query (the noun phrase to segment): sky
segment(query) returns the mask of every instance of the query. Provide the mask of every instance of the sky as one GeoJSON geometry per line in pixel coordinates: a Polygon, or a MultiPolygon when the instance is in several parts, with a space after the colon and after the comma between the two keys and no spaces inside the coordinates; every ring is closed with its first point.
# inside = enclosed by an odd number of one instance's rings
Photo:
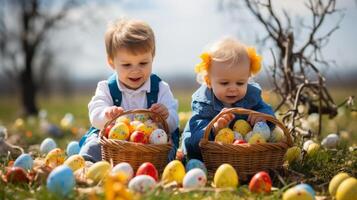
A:
{"type": "MultiPolygon", "coordinates": [[[[239,10],[232,14],[226,9],[222,9],[218,0],[142,0],[122,0],[114,1],[101,5],[88,5],[72,12],[69,17],[77,21],[82,18],[83,12],[89,13],[99,19],[93,24],[85,24],[56,32],[57,42],[53,44],[59,49],[57,53],[59,60],[58,68],[64,66],[70,70],[73,77],[77,79],[97,78],[102,79],[113,73],[106,63],[104,40],[105,30],[109,22],[119,17],[126,17],[140,19],[148,22],[155,32],[157,49],[153,67],[153,72],[163,76],[188,75],[194,76],[194,65],[200,62],[199,55],[208,45],[225,36],[234,36],[249,45],[254,46],[257,37],[265,36],[265,31],[246,10],[239,10]]],[[[338,7],[344,9],[345,15],[339,29],[331,37],[328,45],[324,48],[323,53],[326,59],[335,61],[339,70],[349,70],[357,68],[357,61],[355,57],[357,50],[357,44],[356,40],[357,30],[356,22],[357,16],[357,4],[355,0],[339,0],[338,7]]],[[[284,7],[292,16],[306,17],[308,13],[301,1],[273,0],[279,11],[284,7]]],[[[257,47],[264,57],[264,66],[268,66],[272,61],[268,48],[262,49],[257,47]]],[[[326,31],[337,22],[338,16],[328,19],[322,31],[326,31]]]]}

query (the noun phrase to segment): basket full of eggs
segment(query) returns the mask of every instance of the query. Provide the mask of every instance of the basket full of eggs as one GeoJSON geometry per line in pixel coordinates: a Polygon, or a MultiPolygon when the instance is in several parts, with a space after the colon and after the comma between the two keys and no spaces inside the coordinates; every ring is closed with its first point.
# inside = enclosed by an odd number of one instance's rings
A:
{"type": "Polygon", "coordinates": [[[221,112],[206,126],[204,136],[199,143],[204,163],[206,164],[209,174],[212,175],[219,166],[224,163],[228,163],[232,165],[239,174],[240,179],[247,180],[248,176],[253,175],[258,172],[271,169],[275,169],[282,166],[284,161],[284,156],[288,148],[292,146],[292,142],[289,131],[287,129],[281,122],[272,116],[251,110],[240,108],[231,108],[221,112]],[[214,124],[221,116],[228,113],[233,113],[239,115],[253,115],[265,119],[265,122],[257,122],[252,128],[246,120],[236,120],[232,129],[227,127],[220,130],[216,133],[214,141],[209,141],[208,139],[214,124]],[[272,132],[266,122],[271,123],[276,126],[272,132]]]}
{"type": "Polygon", "coordinates": [[[170,135],[167,123],[160,115],[145,109],[138,109],[134,110],[131,110],[124,112],[113,119],[106,123],[103,130],[100,131],[100,140],[102,151],[102,159],[107,161],[115,165],[121,162],[128,162],[136,170],[143,162],[150,162],[156,166],[159,172],[162,172],[168,161],[168,156],[169,152],[172,148],[172,144],[170,141],[170,135]]]}

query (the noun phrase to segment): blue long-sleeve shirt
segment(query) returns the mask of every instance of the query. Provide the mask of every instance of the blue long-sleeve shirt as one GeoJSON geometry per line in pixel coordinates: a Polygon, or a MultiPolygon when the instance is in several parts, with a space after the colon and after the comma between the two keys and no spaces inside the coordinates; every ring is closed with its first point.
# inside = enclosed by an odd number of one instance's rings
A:
{"type": "MultiPolygon", "coordinates": [[[[224,107],[223,103],[217,99],[213,93],[213,91],[203,84],[192,96],[192,116],[185,126],[184,133],[183,143],[187,152],[187,156],[191,159],[193,158],[202,160],[202,156],[200,151],[199,144],[200,140],[204,137],[204,132],[206,127],[209,123],[215,116],[219,114],[224,107]]],[[[249,83],[247,87],[247,91],[245,97],[233,104],[232,107],[240,107],[253,110],[274,116],[274,112],[271,106],[264,102],[261,96],[261,90],[258,84],[254,83],[249,83]]],[[[235,117],[238,119],[247,119],[248,115],[240,115],[235,117]]],[[[209,140],[214,140],[214,134],[210,132],[209,140]]]]}

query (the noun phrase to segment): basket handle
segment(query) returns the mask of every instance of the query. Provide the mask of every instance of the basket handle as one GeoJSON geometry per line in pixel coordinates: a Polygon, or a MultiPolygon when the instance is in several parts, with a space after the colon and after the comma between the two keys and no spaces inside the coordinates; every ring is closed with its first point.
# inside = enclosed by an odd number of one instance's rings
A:
{"type": "Polygon", "coordinates": [[[102,136],[102,131],[104,131],[107,126],[112,123],[119,117],[125,115],[138,113],[142,113],[146,114],[153,115],[158,118],[162,125],[165,132],[170,136],[168,125],[165,119],[159,114],[151,111],[147,109],[135,109],[131,110],[125,111],[123,113],[119,114],[113,118],[114,119],[108,121],[104,126],[104,127],[100,133],[102,136]]]}
{"type": "Polygon", "coordinates": [[[267,114],[266,114],[251,110],[242,108],[241,107],[237,107],[235,108],[230,108],[225,110],[221,112],[211,120],[211,122],[207,125],[204,133],[204,137],[201,139],[204,141],[208,141],[208,139],[209,133],[210,133],[214,123],[223,115],[228,113],[243,114],[249,115],[250,114],[258,116],[263,118],[268,121],[273,123],[278,126],[282,129],[287,139],[287,144],[290,146],[292,146],[292,142],[289,131],[288,130],[281,122],[272,116],[267,114]]]}

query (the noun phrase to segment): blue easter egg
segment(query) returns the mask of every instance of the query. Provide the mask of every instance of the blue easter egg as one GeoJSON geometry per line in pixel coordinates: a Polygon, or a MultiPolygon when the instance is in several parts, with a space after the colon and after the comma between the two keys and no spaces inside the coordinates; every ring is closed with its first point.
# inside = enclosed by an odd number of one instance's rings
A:
{"type": "Polygon", "coordinates": [[[266,140],[268,140],[270,138],[271,132],[269,127],[266,122],[260,121],[261,122],[257,122],[254,126],[252,131],[253,133],[257,133],[261,134],[264,138],[266,140]]]}
{"type": "Polygon", "coordinates": [[[49,124],[48,128],[47,129],[47,133],[52,136],[55,137],[61,137],[63,136],[63,132],[61,131],[59,127],[53,124],[49,124]]]}
{"type": "Polygon", "coordinates": [[[73,172],[69,167],[65,165],[61,165],[61,166],[56,167],[49,175],[47,179],[47,189],[52,192],[58,195],[63,196],[67,196],[73,189],[75,185],[75,179],[73,173],[73,172]]]}
{"type": "Polygon", "coordinates": [[[71,141],[67,146],[66,152],[68,156],[68,157],[79,153],[80,149],[79,144],[77,141],[71,141]]]}
{"type": "Polygon", "coordinates": [[[40,146],[40,149],[41,153],[46,154],[57,147],[57,145],[55,141],[51,138],[45,138],[47,139],[43,140],[40,146]]]}
{"type": "Polygon", "coordinates": [[[14,166],[23,168],[25,170],[31,170],[33,165],[33,161],[32,157],[28,154],[22,154],[15,160],[14,165],[14,166]]]}
{"type": "Polygon", "coordinates": [[[187,163],[185,169],[186,167],[186,173],[192,169],[197,168],[202,169],[205,173],[207,176],[207,169],[204,164],[204,163],[197,159],[190,159],[187,163]]]}
{"type": "Polygon", "coordinates": [[[315,193],[314,189],[309,185],[304,183],[302,184],[301,184],[294,186],[298,189],[302,189],[306,191],[312,195],[314,199],[315,197],[315,193]]]}

